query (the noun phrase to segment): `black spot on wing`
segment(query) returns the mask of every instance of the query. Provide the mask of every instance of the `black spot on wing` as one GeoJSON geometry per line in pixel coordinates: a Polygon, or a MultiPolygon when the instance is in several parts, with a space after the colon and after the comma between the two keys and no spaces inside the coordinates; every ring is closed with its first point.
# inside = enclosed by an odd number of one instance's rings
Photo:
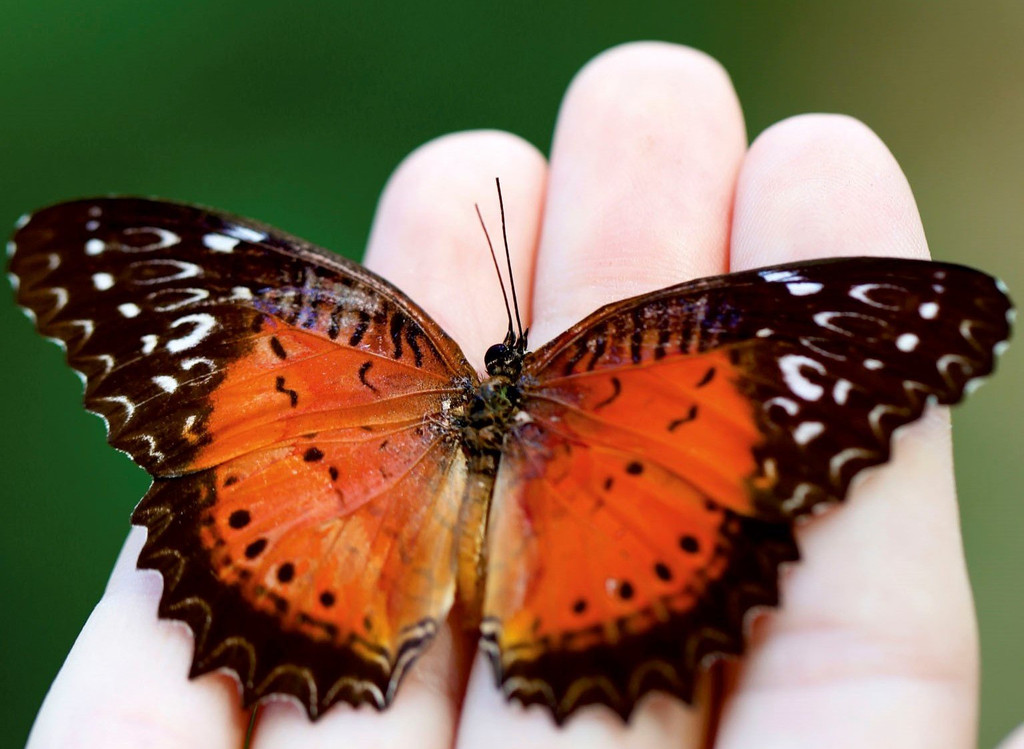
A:
{"type": "Polygon", "coordinates": [[[355,347],[361,342],[369,326],[370,320],[370,315],[363,310],[359,310],[358,315],[359,320],[349,340],[349,346],[355,347]]]}
{"type": "Polygon", "coordinates": [[[714,377],[716,373],[716,367],[710,367],[705,374],[701,380],[697,383],[696,387],[700,388],[705,386],[711,382],[714,377]]]}
{"type": "Polygon", "coordinates": [[[633,328],[630,338],[630,351],[631,359],[634,364],[639,364],[642,359],[642,349],[644,329],[641,309],[637,308],[632,310],[631,317],[633,328]]]}
{"type": "Polygon", "coordinates": [[[283,360],[287,358],[287,354],[283,346],[278,338],[275,336],[270,339],[270,346],[274,354],[279,358],[283,360]]]}
{"type": "Polygon", "coordinates": [[[423,363],[423,356],[419,345],[418,338],[421,332],[416,326],[410,325],[406,327],[406,333],[405,340],[413,354],[414,358],[414,363],[416,367],[421,367],[423,363]]]}
{"type": "Polygon", "coordinates": [[[595,405],[593,410],[597,410],[608,405],[617,399],[621,394],[622,389],[620,380],[614,376],[609,379],[612,385],[613,391],[609,396],[595,405]]]}
{"type": "Polygon", "coordinates": [[[698,410],[698,406],[694,403],[685,416],[671,421],[668,426],[668,431],[673,431],[680,426],[693,421],[697,418],[698,410]]]}
{"type": "Polygon", "coordinates": [[[396,311],[391,315],[390,336],[394,348],[393,359],[398,359],[402,358],[403,348],[402,329],[408,319],[401,313],[396,311]]]}
{"type": "Polygon", "coordinates": [[[284,393],[288,395],[290,399],[290,404],[292,408],[296,407],[298,402],[298,395],[297,391],[289,389],[285,387],[285,378],[279,375],[276,379],[275,390],[278,392],[284,393]]]}
{"type": "Polygon", "coordinates": [[[361,383],[362,384],[376,394],[378,391],[372,384],[367,381],[366,376],[368,372],[372,369],[373,363],[372,361],[365,361],[360,367],[358,371],[358,377],[361,383]]]}

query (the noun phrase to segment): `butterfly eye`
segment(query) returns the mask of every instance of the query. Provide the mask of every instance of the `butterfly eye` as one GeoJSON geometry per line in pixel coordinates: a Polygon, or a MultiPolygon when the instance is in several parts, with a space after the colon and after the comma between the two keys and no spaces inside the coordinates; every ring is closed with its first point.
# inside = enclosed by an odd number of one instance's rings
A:
{"type": "Polygon", "coordinates": [[[485,365],[488,373],[492,375],[498,374],[495,370],[501,366],[508,358],[510,351],[510,347],[503,343],[499,343],[489,347],[485,354],[485,365]]]}
{"type": "Polygon", "coordinates": [[[487,351],[484,358],[487,372],[490,376],[504,376],[514,379],[518,377],[521,369],[523,354],[515,345],[508,345],[504,343],[499,343],[491,346],[487,351]]]}

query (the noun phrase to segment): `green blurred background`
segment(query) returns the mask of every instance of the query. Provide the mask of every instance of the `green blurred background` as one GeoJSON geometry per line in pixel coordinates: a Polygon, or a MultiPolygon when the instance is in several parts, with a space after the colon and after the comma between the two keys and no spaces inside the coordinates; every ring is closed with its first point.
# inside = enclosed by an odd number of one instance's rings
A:
{"type": "MultiPolygon", "coordinates": [[[[717,56],[730,71],[743,102],[751,138],[779,118],[806,111],[840,111],[862,118],[884,138],[910,176],[936,258],[972,263],[1000,276],[1024,299],[1024,125],[1024,4],[1015,1],[875,0],[637,3],[603,2],[292,3],[215,0],[166,2],[40,0],[4,5],[0,50],[0,222],[59,199],[108,192],[152,194],[211,205],[261,219],[356,258],[361,254],[379,191],[393,167],[417,144],[448,131],[480,127],[507,128],[547,151],[560,96],[574,72],[593,55],[619,42],[650,37],[689,44],[717,56]]],[[[57,348],[40,340],[7,297],[0,306],[0,335],[6,352],[0,374],[3,409],[0,535],[0,745],[21,746],[35,711],[99,594],[127,529],[129,512],[148,484],[147,476],[105,444],[102,422],[80,409],[80,387],[57,348]]],[[[1001,373],[956,416],[956,446],[966,548],[978,603],[983,650],[982,745],[990,745],[1024,717],[1024,502],[1020,502],[1024,451],[1024,345],[1019,344],[1003,358],[1001,373]]]]}

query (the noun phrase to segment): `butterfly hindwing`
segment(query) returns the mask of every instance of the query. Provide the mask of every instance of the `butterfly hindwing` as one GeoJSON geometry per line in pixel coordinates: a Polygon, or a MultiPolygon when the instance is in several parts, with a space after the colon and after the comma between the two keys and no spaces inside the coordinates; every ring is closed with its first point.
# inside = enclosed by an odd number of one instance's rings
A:
{"type": "Polygon", "coordinates": [[[483,639],[508,694],[550,705],[557,718],[588,702],[604,702],[626,716],[642,693],[657,688],[690,698],[697,666],[704,654],[740,651],[743,614],[756,603],[776,603],[777,564],[798,557],[790,532],[791,521],[824,502],[842,500],[856,472],[887,460],[893,430],[918,418],[929,400],[947,404],[960,400],[969,382],[992,372],[994,352],[1009,335],[1010,304],[994,279],[961,266],[886,258],[822,261],[740,273],[685,284],[604,307],[526,359],[523,377],[523,419],[507,438],[488,528],[489,565],[484,608],[483,639]]]}
{"type": "Polygon", "coordinates": [[[442,621],[454,597],[456,522],[466,480],[466,461],[456,444],[433,427],[437,416],[476,379],[457,346],[410,299],[362,267],[259,224],[202,209],[159,201],[114,198],[55,205],[28,218],[14,236],[10,271],[15,276],[19,303],[31,312],[41,333],[64,343],[70,364],[83,374],[86,406],[108,420],[109,440],[156,477],[132,518],[150,531],[138,565],[161,571],[165,582],[160,614],[189,622],[196,636],[193,675],[227,665],[238,673],[247,703],[276,691],[298,695],[313,717],[337,700],[387,705],[405,669],[442,621]]]}

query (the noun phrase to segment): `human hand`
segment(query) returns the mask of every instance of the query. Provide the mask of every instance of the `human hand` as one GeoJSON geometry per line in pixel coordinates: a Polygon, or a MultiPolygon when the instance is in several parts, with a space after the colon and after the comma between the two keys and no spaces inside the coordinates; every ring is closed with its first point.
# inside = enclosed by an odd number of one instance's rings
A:
{"type": "MultiPolygon", "coordinates": [[[[697,52],[662,44],[634,44],[611,50],[588,65],[572,84],[559,117],[550,168],[531,146],[505,133],[477,132],[447,136],[421,147],[397,169],[381,200],[365,264],[397,284],[454,336],[473,363],[505,332],[504,311],[472,206],[488,202],[495,174],[503,180],[516,279],[531,320],[531,343],[540,345],[604,303],[705,275],[829,255],[928,256],[925,238],[909,187],[890,153],[866,127],[845,117],[807,116],[789,119],[767,130],[748,151],[741,112],[729,80],[717,64],[697,52]]],[[[935,409],[896,440],[894,461],[857,484],[845,507],[798,529],[804,561],[785,574],[782,608],[756,621],[745,660],[729,667],[720,715],[710,716],[706,699],[693,708],[660,694],[646,698],[628,726],[603,708],[588,708],[557,729],[545,710],[505,702],[483,660],[469,661],[458,630],[447,627],[411,671],[388,711],[335,707],[315,724],[292,702],[268,702],[259,712],[252,738],[253,749],[300,746],[478,746],[699,747],[709,723],[719,725],[714,747],[969,747],[974,741],[977,695],[977,635],[960,542],[945,410],[935,409]]],[[[145,532],[134,529],[115,568],[110,583],[52,688],[33,729],[30,746],[241,746],[248,724],[231,678],[219,674],[186,681],[193,639],[184,627],[155,617],[160,577],[133,569],[145,532]]]]}

